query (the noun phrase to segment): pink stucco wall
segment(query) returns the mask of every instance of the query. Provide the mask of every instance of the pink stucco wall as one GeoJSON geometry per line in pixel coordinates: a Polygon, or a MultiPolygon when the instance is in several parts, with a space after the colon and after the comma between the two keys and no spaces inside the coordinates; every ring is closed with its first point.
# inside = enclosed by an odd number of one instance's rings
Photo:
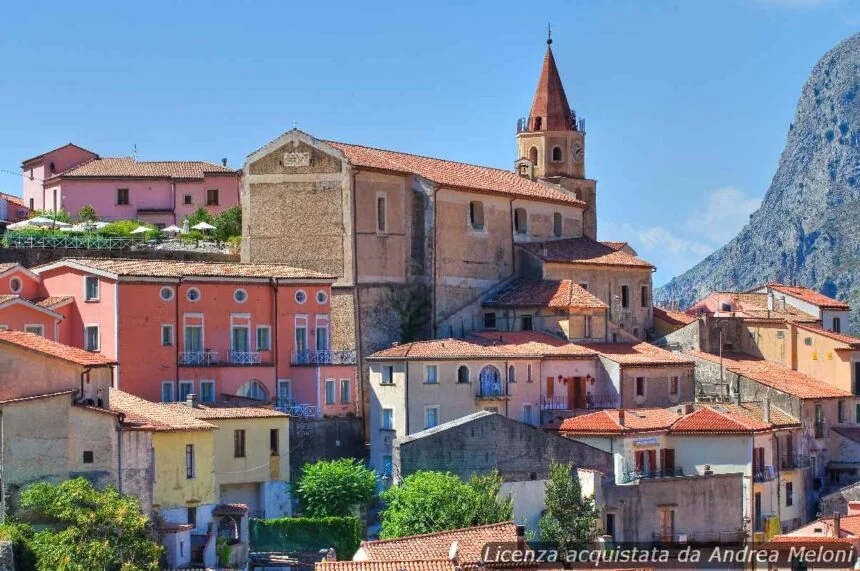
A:
{"type": "Polygon", "coordinates": [[[95,153],[73,146],[65,146],[48,153],[36,161],[25,163],[23,167],[23,197],[28,206],[32,197],[35,209],[49,209],[53,207],[53,192],[44,192],[43,187],[43,180],[47,179],[72,167],[97,157],[95,153]],[[54,172],[50,170],[50,163],[54,163],[54,172]],[[30,177],[32,169],[32,181],[30,177]]]}
{"type": "Polygon", "coordinates": [[[0,295],[18,295],[25,299],[32,299],[38,295],[39,289],[39,280],[34,278],[19,266],[0,277],[0,295]],[[22,287],[20,291],[13,291],[11,284],[12,278],[17,278],[20,282],[22,287]]]}
{"type": "Polygon", "coordinates": [[[57,341],[58,324],[59,320],[33,307],[19,303],[0,308],[0,326],[6,329],[23,331],[27,325],[41,325],[43,330],[44,337],[51,340],[57,341]]]}

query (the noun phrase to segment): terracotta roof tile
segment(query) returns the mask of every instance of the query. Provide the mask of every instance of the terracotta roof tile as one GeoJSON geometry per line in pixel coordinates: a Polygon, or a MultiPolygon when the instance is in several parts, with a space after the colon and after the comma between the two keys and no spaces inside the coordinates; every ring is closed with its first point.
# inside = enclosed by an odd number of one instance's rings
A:
{"type": "Polygon", "coordinates": [[[813,326],[800,323],[796,324],[798,328],[818,334],[833,340],[845,343],[851,349],[860,349],[860,338],[844,334],[826,330],[819,326],[813,326]]]}
{"type": "Polygon", "coordinates": [[[272,277],[290,279],[328,279],[335,280],[334,276],[281,264],[260,264],[217,262],[204,262],[130,259],[106,259],[92,258],[80,259],[66,258],[57,262],[36,267],[32,271],[39,273],[63,264],[72,264],[123,276],[176,278],[183,277],[265,278],[272,277]]]}
{"type": "Polygon", "coordinates": [[[96,156],[98,156],[95,152],[90,151],[72,143],[68,143],[58,147],[45,152],[39,155],[26,159],[22,162],[22,166],[28,163],[41,158],[49,154],[64,148],[69,147],[74,147],[96,156]]]}
{"type": "Polygon", "coordinates": [[[492,343],[493,347],[507,353],[513,354],[522,353],[530,355],[535,354],[545,357],[574,358],[596,358],[597,354],[593,349],[586,345],[576,344],[549,334],[535,331],[481,331],[472,333],[472,337],[484,343],[492,343]]]}
{"type": "Polygon", "coordinates": [[[56,392],[15,398],[0,401],[0,405],[4,405],[47,398],[51,398],[64,395],[71,395],[77,392],[76,390],[65,390],[56,392]]]}
{"type": "Polygon", "coordinates": [[[860,443],[860,427],[844,426],[832,426],[831,430],[840,435],[846,438],[855,442],[860,443]]]}
{"type": "MultiPolygon", "coordinates": [[[[762,420],[764,416],[761,402],[753,401],[738,403],[724,403],[709,405],[716,409],[725,411],[735,416],[741,416],[750,418],[756,420],[762,420]]],[[[779,428],[799,426],[799,420],[793,417],[772,404],[770,406],[770,423],[774,426],[779,428]]]]}
{"type": "Polygon", "coordinates": [[[655,306],[653,309],[653,314],[655,319],[659,319],[672,325],[685,326],[697,321],[697,318],[682,312],[663,308],[655,306]]]}
{"type": "Polygon", "coordinates": [[[715,433],[725,434],[730,433],[740,433],[747,434],[753,432],[765,431],[772,429],[773,425],[760,419],[754,419],[745,415],[735,415],[718,406],[702,407],[689,414],[685,415],[672,425],[669,432],[682,434],[715,433]]]}
{"type": "MultiPolygon", "coordinates": [[[[454,564],[447,558],[423,560],[406,559],[387,561],[337,561],[331,562],[325,561],[314,563],[315,571],[456,571],[454,564]]],[[[403,557],[409,557],[409,553],[404,553],[403,557]]]]}
{"type": "Polygon", "coordinates": [[[50,297],[38,298],[34,299],[33,302],[36,305],[46,308],[51,308],[57,305],[63,304],[74,300],[74,296],[48,296],[50,297]]]}
{"type": "Polygon", "coordinates": [[[445,187],[470,190],[523,198],[563,203],[584,208],[584,203],[557,187],[532,181],[511,171],[480,166],[411,154],[331,141],[324,141],[328,144],[344,153],[349,162],[356,166],[390,171],[407,174],[415,174],[445,187]]]}
{"type": "Polygon", "coordinates": [[[20,265],[17,263],[0,263],[0,274],[1,274],[9,270],[18,266],[20,265]]]}
{"type": "Polygon", "coordinates": [[[627,367],[672,366],[691,366],[695,363],[686,357],[660,348],[645,342],[635,344],[625,343],[614,343],[584,344],[582,346],[595,350],[608,359],[627,367]]]}
{"type": "Polygon", "coordinates": [[[201,404],[196,408],[192,408],[180,403],[166,405],[175,408],[181,407],[185,409],[182,413],[189,414],[199,419],[206,420],[233,419],[264,418],[278,418],[280,417],[289,418],[289,415],[265,406],[212,406],[201,404]]]}
{"type": "Polygon", "coordinates": [[[155,403],[116,389],[111,388],[109,400],[111,410],[124,414],[131,429],[158,431],[184,431],[215,430],[216,426],[197,418],[183,405],[155,403]]]}
{"type": "Polygon", "coordinates": [[[405,360],[490,358],[498,359],[511,358],[532,358],[549,357],[596,358],[596,352],[587,346],[573,344],[566,340],[543,333],[531,331],[519,332],[484,331],[473,333],[469,339],[440,339],[407,343],[379,351],[371,355],[369,359],[376,360],[407,359],[405,360]]]}
{"type": "Polygon", "coordinates": [[[97,367],[115,365],[116,361],[96,353],[89,352],[84,350],[55,342],[35,334],[18,331],[0,331],[0,342],[9,344],[87,367],[97,367]]]}
{"type": "Polygon", "coordinates": [[[674,410],[658,408],[643,408],[641,409],[610,409],[565,419],[556,429],[562,432],[566,432],[586,434],[618,434],[639,432],[666,431],[680,417],[674,410]],[[624,412],[624,422],[623,427],[619,421],[620,412],[624,412]]]}
{"type": "Polygon", "coordinates": [[[654,268],[653,265],[641,259],[597,241],[583,237],[539,242],[529,242],[517,243],[516,246],[527,250],[547,262],[588,265],[635,267],[646,269],[654,268]]]}
{"type": "Polygon", "coordinates": [[[601,241],[601,243],[615,250],[620,250],[629,244],[625,241],[601,241]]]}
{"type": "Polygon", "coordinates": [[[485,301],[483,305],[494,307],[514,307],[585,308],[602,309],[608,307],[605,303],[571,280],[561,280],[557,281],[543,280],[517,279],[485,301]]]}
{"type": "Polygon", "coordinates": [[[529,123],[529,129],[535,131],[569,131],[573,121],[573,117],[556,64],[551,48],[548,45],[540,76],[530,111],[529,123]],[[542,118],[539,129],[536,123],[535,118],[542,118]]]}
{"type": "Polygon", "coordinates": [[[786,534],[775,536],[761,546],[767,550],[767,548],[778,550],[790,549],[796,547],[804,547],[808,549],[816,549],[820,547],[834,547],[838,546],[847,549],[851,548],[857,540],[857,538],[851,537],[841,537],[839,538],[827,536],[806,536],[786,534]]]}
{"type": "Polygon", "coordinates": [[[162,178],[185,179],[202,179],[205,174],[226,174],[239,176],[239,171],[216,164],[200,161],[137,161],[130,157],[100,157],[70,168],[52,178],[75,178],[79,177],[94,178],[162,178]]]}
{"type": "Polygon", "coordinates": [[[800,286],[793,286],[776,283],[768,283],[765,287],[799,299],[823,309],[850,310],[850,306],[844,303],[820,293],[812,289],[800,286]]]}
{"type": "Polygon", "coordinates": [[[363,554],[368,561],[402,561],[405,556],[416,560],[447,559],[450,547],[454,541],[458,542],[460,561],[464,564],[475,564],[481,557],[482,548],[490,542],[513,543],[517,541],[516,525],[512,522],[504,522],[493,524],[385,540],[363,541],[357,557],[363,554]]]}
{"type": "MultiPolygon", "coordinates": [[[[837,388],[815,378],[778,364],[739,353],[723,353],[723,362],[726,369],[739,375],[743,376],[787,394],[803,399],[832,398],[843,398],[852,396],[848,392],[837,388]]],[[[687,355],[719,364],[720,359],[719,355],[698,351],[687,351],[687,355]]]]}

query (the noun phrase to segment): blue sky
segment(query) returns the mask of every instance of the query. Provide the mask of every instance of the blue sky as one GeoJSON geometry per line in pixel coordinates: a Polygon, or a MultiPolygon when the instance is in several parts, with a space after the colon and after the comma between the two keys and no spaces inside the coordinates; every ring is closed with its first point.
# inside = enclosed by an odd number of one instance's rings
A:
{"type": "MultiPolygon", "coordinates": [[[[295,125],[316,136],[506,168],[513,164],[515,119],[527,114],[543,57],[546,22],[552,21],[556,59],[572,106],[587,121],[587,175],[598,180],[600,238],[628,240],[659,268],[654,284],[662,284],[732,237],[756,208],[773,175],[802,84],[819,56],[860,27],[860,3],[847,0],[730,0],[712,1],[547,2],[541,9],[520,1],[356,3],[260,1],[250,3],[206,1],[122,3],[15,2],[5,7],[0,32],[0,169],[18,170],[21,160],[70,141],[106,156],[129,155],[136,144],[142,160],[200,159],[240,166],[246,155],[295,125]]],[[[21,182],[16,176],[0,173],[0,190],[20,194],[21,182]]]]}

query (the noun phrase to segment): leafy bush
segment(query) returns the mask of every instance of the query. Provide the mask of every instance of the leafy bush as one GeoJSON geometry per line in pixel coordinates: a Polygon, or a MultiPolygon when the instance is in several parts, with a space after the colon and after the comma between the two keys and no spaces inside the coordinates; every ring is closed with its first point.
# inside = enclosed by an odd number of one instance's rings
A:
{"type": "Polygon", "coordinates": [[[236,237],[241,236],[242,228],[242,211],[240,206],[235,206],[220,213],[215,219],[213,223],[216,227],[215,236],[220,241],[228,241],[232,237],[236,237]]]}
{"type": "Polygon", "coordinates": [[[227,539],[223,537],[218,537],[216,540],[216,555],[218,566],[224,568],[229,567],[232,551],[232,547],[227,539]]]}
{"type": "Polygon", "coordinates": [[[110,237],[124,237],[129,236],[131,232],[141,225],[140,221],[132,220],[118,220],[110,223],[96,231],[100,235],[110,237]]]}
{"type": "Polygon", "coordinates": [[[545,497],[547,508],[539,523],[541,541],[555,543],[563,550],[579,549],[587,546],[595,537],[600,510],[595,504],[592,496],[583,497],[580,482],[571,465],[552,461],[550,472],[550,481],[546,484],[545,497]]]}
{"type": "Polygon", "coordinates": [[[500,499],[501,478],[497,472],[482,476],[474,476],[466,483],[456,475],[446,472],[419,471],[405,478],[402,483],[383,492],[382,498],[388,505],[381,515],[382,527],[379,537],[390,538],[455,529],[477,525],[497,523],[513,519],[513,504],[510,498],[500,499]]]}
{"type": "Polygon", "coordinates": [[[354,507],[367,503],[373,498],[376,488],[376,473],[357,460],[344,458],[330,461],[323,460],[313,463],[305,464],[295,489],[304,515],[311,517],[348,516],[354,507]]]}
{"type": "Polygon", "coordinates": [[[230,236],[226,241],[229,247],[234,248],[232,249],[238,250],[241,246],[241,236],[230,236]]]}
{"type": "Polygon", "coordinates": [[[72,222],[71,217],[69,213],[63,210],[54,211],[52,210],[33,210],[28,218],[42,217],[63,222],[70,223],[72,222]]]}
{"type": "Polygon", "coordinates": [[[31,526],[23,523],[11,522],[0,524],[0,539],[7,541],[11,541],[13,546],[14,562],[16,571],[36,571],[36,554],[32,551],[31,542],[34,535],[34,531],[31,526]]]}
{"type": "Polygon", "coordinates": [[[259,519],[250,519],[251,550],[256,551],[273,551],[317,553],[322,549],[333,548],[340,560],[350,560],[359,547],[361,540],[361,523],[357,517],[342,517],[303,518],[259,519]]]}
{"type": "Polygon", "coordinates": [[[98,220],[97,214],[95,208],[91,205],[86,205],[79,210],[78,215],[78,219],[81,221],[93,222],[98,220]]]}
{"type": "Polygon", "coordinates": [[[189,227],[193,226],[201,222],[205,222],[214,225],[215,220],[211,213],[203,207],[200,207],[190,215],[185,218],[189,223],[189,227]]]}

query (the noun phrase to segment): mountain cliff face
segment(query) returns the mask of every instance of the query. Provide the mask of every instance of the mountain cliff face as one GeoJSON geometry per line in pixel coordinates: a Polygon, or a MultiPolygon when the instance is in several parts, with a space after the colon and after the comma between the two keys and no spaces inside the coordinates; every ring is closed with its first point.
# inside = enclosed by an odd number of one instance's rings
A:
{"type": "Polygon", "coordinates": [[[759,209],[735,238],[692,268],[655,292],[655,300],[665,304],[676,300],[683,308],[713,290],[745,290],[769,281],[792,282],[819,290],[828,295],[853,304],[852,331],[860,332],[860,178],[860,34],[855,34],[832,49],[818,61],[804,86],[777,171],[759,209]]]}

